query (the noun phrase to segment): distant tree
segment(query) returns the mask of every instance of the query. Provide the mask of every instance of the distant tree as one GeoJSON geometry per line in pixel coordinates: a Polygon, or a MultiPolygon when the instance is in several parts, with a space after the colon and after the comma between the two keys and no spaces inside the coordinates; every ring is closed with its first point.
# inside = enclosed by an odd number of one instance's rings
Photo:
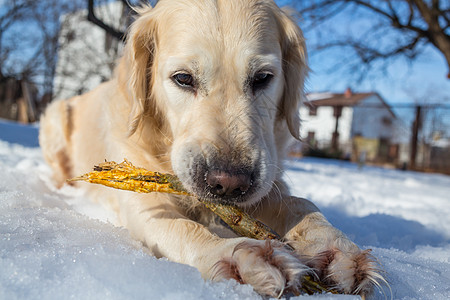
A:
{"type": "Polygon", "coordinates": [[[85,6],[85,0],[14,0],[10,1],[2,1],[0,8],[0,72],[6,77],[12,77],[30,82],[34,84],[39,88],[40,94],[51,94],[53,87],[53,80],[57,58],[58,44],[58,38],[60,27],[60,16],[68,12],[78,10],[85,6]]]}
{"type": "Polygon", "coordinates": [[[93,88],[103,81],[108,80],[112,75],[123,46],[125,40],[127,29],[134,19],[136,13],[132,8],[148,4],[154,5],[157,1],[135,0],[85,0],[84,9],[61,17],[61,28],[59,38],[58,60],[54,83],[54,94],[56,98],[64,98],[83,93],[93,88]]]}
{"type": "MultiPolygon", "coordinates": [[[[76,32],[77,25],[62,30],[67,15],[79,15],[78,22],[87,22],[88,14],[88,0],[9,0],[0,2],[0,78],[13,78],[31,83],[38,88],[39,98],[44,97],[44,102],[49,102],[62,87],[59,83],[55,88],[55,78],[58,71],[64,71],[66,78],[73,78],[79,75],[79,61],[67,61],[67,56],[65,64],[71,64],[75,68],[57,68],[60,50],[68,48],[76,38],[81,47],[80,51],[88,52],[90,56],[83,57],[86,62],[83,66],[89,66],[84,72],[84,76],[97,75],[107,78],[112,72],[114,61],[118,57],[121,42],[112,37],[106,41],[106,46],[100,49],[95,45],[97,41],[85,37],[90,34],[89,30],[76,32]],[[111,71],[105,73],[98,65],[106,64],[111,71]]],[[[109,11],[107,4],[117,1],[111,0],[96,0],[94,4],[96,16],[107,22],[116,22],[110,25],[125,32],[128,23],[117,22],[117,18],[111,16],[116,12],[109,11]]],[[[81,85],[88,79],[82,78],[78,81],[81,85]]],[[[76,87],[74,94],[79,93],[80,87],[76,87]]],[[[130,1],[131,6],[138,1],[130,1]]]]}
{"type": "Polygon", "coordinates": [[[424,51],[426,45],[431,45],[443,55],[449,70],[448,77],[450,79],[450,1],[445,0],[313,0],[306,0],[302,1],[288,1],[300,14],[304,28],[308,30],[315,27],[319,35],[313,40],[314,50],[319,50],[339,48],[343,49],[352,55],[345,57],[346,61],[340,62],[340,66],[345,65],[356,70],[361,66],[369,68],[377,64],[387,66],[387,62],[395,58],[404,57],[409,60],[413,60],[424,51]],[[319,26],[326,24],[328,29],[333,30],[338,22],[341,22],[344,15],[349,26],[346,33],[335,31],[330,34],[322,34],[319,26]]]}
{"type": "Polygon", "coordinates": [[[112,76],[117,60],[120,56],[123,43],[124,34],[132,19],[129,7],[121,1],[98,0],[94,2],[90,0],[85,2],[84,9],[76,12],[64,15],[61,19],[61,26],[59,38],[58,61],[56,67],[54,92],[56,98],[65,98],[86,92],[112,76]],[[90,23],[93,15],[98,20],[90,23]]]}
{"type": "MultiPolygon", "coordinates": [[[[18,34],[21,24],[31,17],[33,8],[35,3],[31,0],[19,0],[15,1],[3,1],[0,7],[0,73],[5,78],[11,77],[11,75],[15,75],[20,69],[24,70],[25,69],[24,65],[28,65],[28,58],[26,63],[19,64],[20,60],[17,54],[19,50],[16,49],[27,49],[32,42],[33,41],[28,42],[28,36],[27,31],[23,31],[20,37],[18,34]]],[[[33,54],[29,56],[32,58],[33,54]]]]}

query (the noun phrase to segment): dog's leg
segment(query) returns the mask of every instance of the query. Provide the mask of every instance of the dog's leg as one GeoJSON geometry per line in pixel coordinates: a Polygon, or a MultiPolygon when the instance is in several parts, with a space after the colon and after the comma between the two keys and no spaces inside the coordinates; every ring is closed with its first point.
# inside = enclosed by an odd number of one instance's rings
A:
{"type": "Polygon", "coordinates": [[[48,163],[54,170],[54,179],[60,187],[66,180],[72,176],[71,171],[72,166],[70,158],[71,154],[70,143],[71,133],[73,125],[72,122],[72,108],[68,101],[61,101],[53,101],[46,109],[45,113],[41,118],[40,124],[39,141],[44,157],[48,163]]]}
{"type": "Polygon", "coordinates": [[[381,275],[379,267],[368,250],[361,250],[340,231],[332,226],[319,211],[317,207],[308,200],[292,197],[284,197],[281,201],[274,203],[266,200],[261,205],[257,213],[258,217],[264,222],[283,235],[287,243],[294,248],[297,253],[308,261],[307,265],[313,268],[323,281],[346,293],[368,295],[372,293],[374,287],[385,281],[381,275]]]}
{"type": "Polygon", "coordinates": [[[310,269],[289,251],[285,247],[282,243],[274,241],[260,241],[247,238],[238,238],[224,239],[213,234],[204,226],[186,218],[180,208],[172,203],[168,195],[155,194],[131,196],[122,200],[121,219],[134,237],[144,242],[155,255],[166,257],[171,260],[196,267],[201,273],[204,278],[217,280],[224,279],[235,279],[242,283],[251,284],[258,293],[276,297],[288,289],[296,290],[301,278],[310,269]]]}

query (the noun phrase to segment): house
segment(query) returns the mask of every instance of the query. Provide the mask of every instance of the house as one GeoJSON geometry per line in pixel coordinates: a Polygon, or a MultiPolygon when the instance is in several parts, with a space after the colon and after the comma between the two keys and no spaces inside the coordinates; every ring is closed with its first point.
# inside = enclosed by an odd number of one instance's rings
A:
{"type": "MultiPolygon", "coordinates": [[[[88,9],[78,11],[61,16],[61,26],[58,44],[59,44],[58,57],[54,81],[54,89],[53,93],[56,99],[62,99],[67,98],[87,92],[97,86],[102,82],[110,79],[113,73],[117,60],[120,56],[123,48],[123,43],[87,19],[88,13],[88,9]]],[[[127,6],[122,1],[116,1],[95,7],[96,14],[107,24],[119,30],[125,31],[130,22],[130,14],[127,6]]]]}
{"type": "Polygon", "coordinates": [[[307,100],[300,109],[301,125],[301,136],[308,145],[307,149],[319,149],[340,157],[351,159],[355,161],[362,159],[369,161],[391,161],[398,156],[398,147],[392,143],[396,137],[396,116],[380,95],[374,92],[364,93],[355,93],[349,88],[343,93],[313,93],[307,94],[307,100]]]}

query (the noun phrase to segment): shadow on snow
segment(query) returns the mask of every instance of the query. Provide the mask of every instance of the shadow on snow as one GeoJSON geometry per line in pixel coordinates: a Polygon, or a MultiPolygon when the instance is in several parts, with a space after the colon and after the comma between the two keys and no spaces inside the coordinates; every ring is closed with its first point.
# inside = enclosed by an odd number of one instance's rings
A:
{"type": "Polygon", "coordinates": [[[415,250],[416,246],[422,245],[437,246],[442,246],[450,241],[440,234],[415,221],[406,220],[401,218],[384,214],[371,214],[364,217],[350,216],[338,208],[334,207],[322,207],[321,211],[333,225],[341,230],[351,239],[361,246],[371,246],[385,248],[394,248],[402,250],[406,252],[411,252],[415,250]]]}

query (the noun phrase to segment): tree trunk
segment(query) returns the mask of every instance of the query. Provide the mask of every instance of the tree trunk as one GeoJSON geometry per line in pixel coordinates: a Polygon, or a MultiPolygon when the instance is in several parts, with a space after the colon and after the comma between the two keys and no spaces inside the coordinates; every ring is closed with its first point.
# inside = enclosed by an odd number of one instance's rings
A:
{"type": "Polygon", "coordinates": [[[441,14],[444,14],[443,9],[439,7],[439,1],[434,1],[430,4],[428,4],[423,0],[413,0],[424,20],[427,24],[428,28],[426,36],[429,41],[443,54],[446,60],[448,68],[448,74],[447,76],[450,80],[450,36],[446,33],[444,29],[439,22],[439,18],[441,14]]]}
{"type": "Polygon", "coordinates": [[[410,169],[414,170],[416,167],[417,148],[418,144],[418,134],[421,128],[421,106],[416,106],[416,112],[415,121],[413,122],[412,131],[411,143],[410,162],[410,169]]]}

